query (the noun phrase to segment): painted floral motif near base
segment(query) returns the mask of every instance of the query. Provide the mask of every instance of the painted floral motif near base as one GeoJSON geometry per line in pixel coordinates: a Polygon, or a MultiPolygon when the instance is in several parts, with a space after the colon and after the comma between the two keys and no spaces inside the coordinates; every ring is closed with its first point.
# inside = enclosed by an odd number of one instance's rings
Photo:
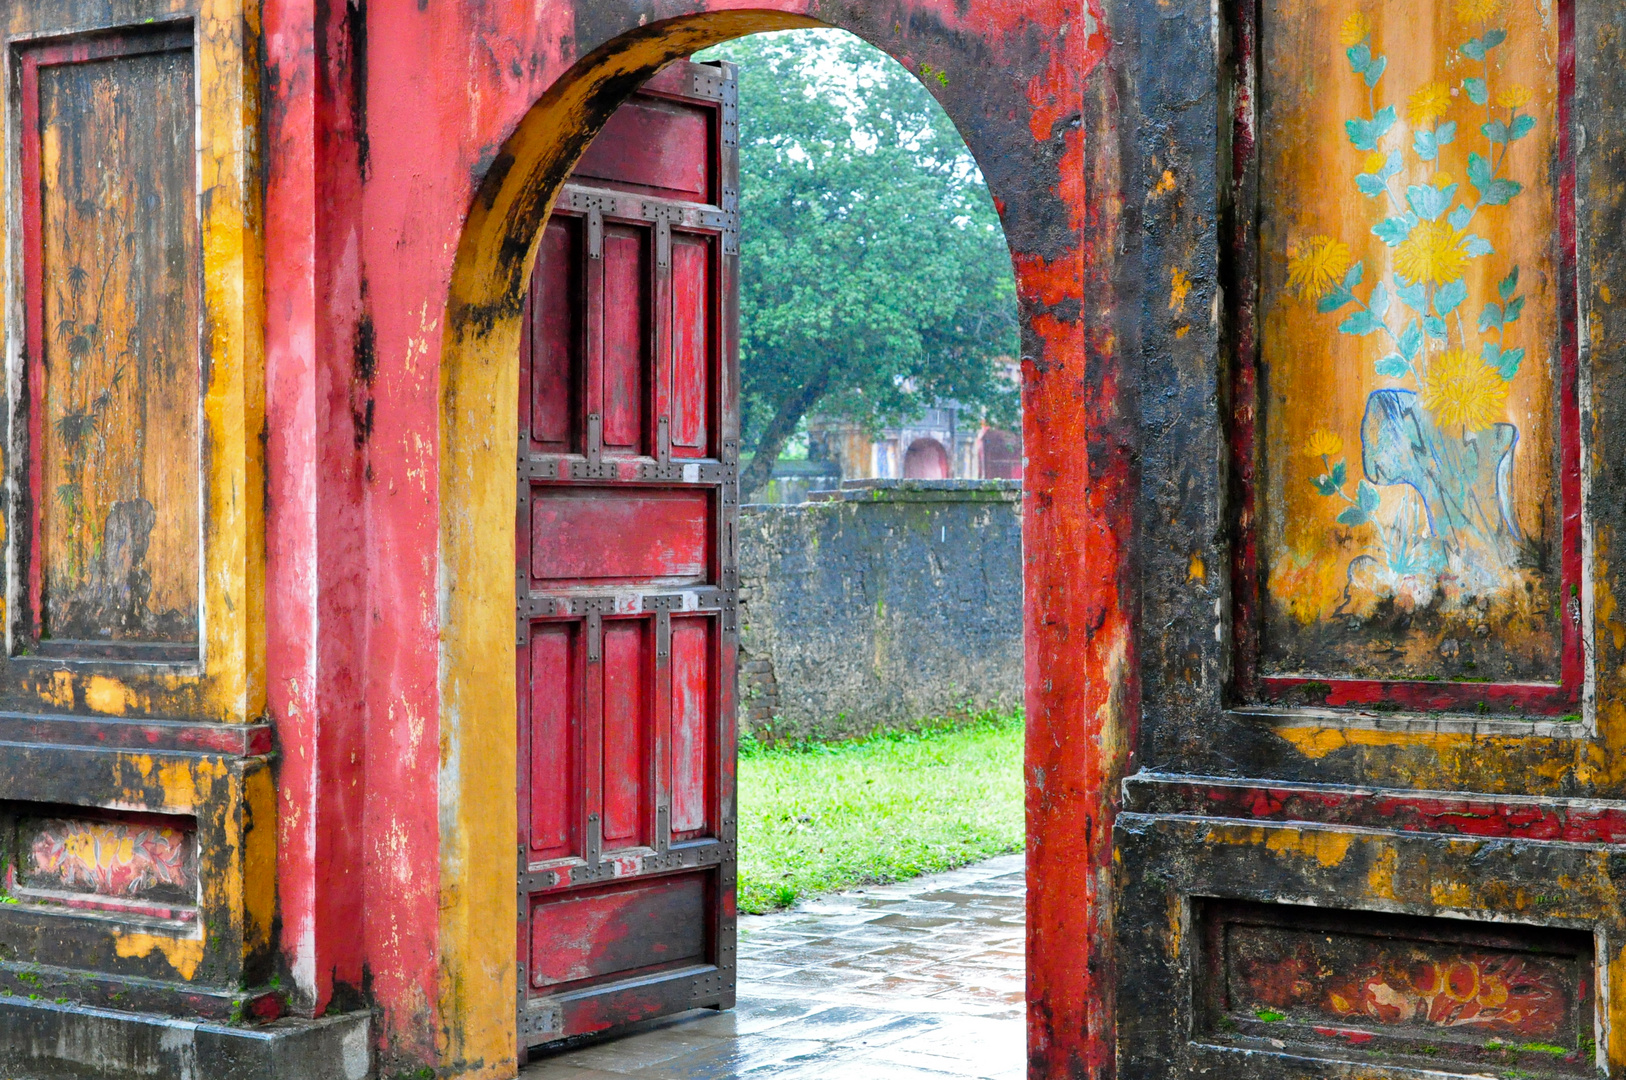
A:
{"type": "Polygon", "coordinates": [[[1532,1032],[1544,1035],[1560,1031],[1569,1018],[1572,1003],[1566,987],[1556,984],[1548,971],[1535,968],[1522,957],[1493,955],[1447,962],[1420,960],[1404,970],[1371,970],[1328,991],[1326,1002],[1332,1012],[1351,1020],[1366,1020],[1389,1024],[1422,1024],[1441,1027],[1473,1027],[1520,1037],[1532,1032]]]}
{"type": "Polygon", "coordinates": [[[1544,953],[1372,936],[1249,926],[1232,926],[1225,943],[1231,1008],[1242,1015],[1314,1025],[1331,1025],[1362,1041],[1358,1032],[1375,1033],[1399,1029],[1482,1044],[1497,1038],[1574,1046],[1584,1033],[1577,1029],[1578,1006],[1585,998],[1584,975],[1570,958],[1544,953]]]}
{"type": "Polygon", "coordinates": [[[1261,352],[1266,483],[1261,504],[1266,603],[1263,673],[1493,681],[1557,681],[1561,648],[1556,467],[1556,266],[1550,169],[1557,143],[1557,26],[1551,0],[1317,0],[1309,5],[1270,0],[1262,20],[1261,166],[1263,263],[1261,352]]]}
{"type": "Polygon", "coordinates": [[[171,827],[61,819],[41,821],[34,828],[28,853],[26,883],[33,888],[83,892],[112,897],[142,897],[157,891],[179,890],[187,898],[196,888],[196,873],[191,834],[171,827]]]}

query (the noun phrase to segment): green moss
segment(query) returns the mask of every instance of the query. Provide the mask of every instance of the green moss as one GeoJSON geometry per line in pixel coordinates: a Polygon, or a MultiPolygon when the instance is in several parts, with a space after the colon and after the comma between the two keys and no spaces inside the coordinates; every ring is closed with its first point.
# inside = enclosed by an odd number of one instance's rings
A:
{"type": "Polygon", "coordinates": [[[1286,1019],[1286,1015],[1280,1012],[1269,1009],[1258,1009],[1254,1011],[1256,1016],[1260,1021],[1270,1023],[1282,1021],[1286,1019]]]}

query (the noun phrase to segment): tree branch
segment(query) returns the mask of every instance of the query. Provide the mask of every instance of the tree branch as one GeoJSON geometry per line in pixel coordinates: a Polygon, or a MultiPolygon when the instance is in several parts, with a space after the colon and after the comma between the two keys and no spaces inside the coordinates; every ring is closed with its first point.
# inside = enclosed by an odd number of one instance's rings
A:
{"type": "Polygon", "coordinates": [[[785,444],[794,433],[801,420],[826,394],[829,380],[827,372],[799,387],[783,401],[757,443],[751,463],[742,473],[740,479],[740,502],[744,502],[771,478],[773,469],[785,444]]]}

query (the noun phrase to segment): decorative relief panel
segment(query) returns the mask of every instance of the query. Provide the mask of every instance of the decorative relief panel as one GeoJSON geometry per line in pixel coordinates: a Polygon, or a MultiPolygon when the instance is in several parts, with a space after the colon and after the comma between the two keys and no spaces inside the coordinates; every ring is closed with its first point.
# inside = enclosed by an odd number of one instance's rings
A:
{"type": "Polygon", "coordinates": [[[1440,919],[1341,912],[1281,905],[1208,902],[1204,907],[1204,1024],[1210,1037],[1270,1040],[1336,1048],[1340,1055],[1409,1055],[1437,1062],[1468,1062],[1479,1069],[1591,1074],[1594,1057],[1592,1007],[1593,957],[1588,934],[1440,919]]]}
{"type": "Polygon", "coordinates": [[[198,901],[198,865],[195,823],[136,814],[127,818],[40,817],[23,816],[16,819],[16,856],[7,885],[14,897],[37,903],[52,903],[170,918],[189,918],[198,901]]]}
{"type": "Polygon", "coordinates": [[[195,659],[199,637],[201,390],[198,233],[193,130],[195,114],[191,33],[171,31],[28,50],[22,54],[24,202],[34,524],[32,584],[40,651],[50,654],[195,659]]]}
{"type": "MultiPolygon", "coordinates": [[[[1502,703],[1552,712],[1572,710],[1579,678],[1579,493],[1573,324],[1563,314],[1573,245],[1566,191],[1568,73],[1562,66],[1565,9],[1550,0],[1266,0],[1259,13],[1257,411],[1253,438],[1260,470],[1253,493],[1258,566],[1258,675],[1270,678],[1546,686],[1502,695],[1502,703]]],[[[1392,697],[1385,691],[1351,692],[1345,699],[1392,697]]]]}

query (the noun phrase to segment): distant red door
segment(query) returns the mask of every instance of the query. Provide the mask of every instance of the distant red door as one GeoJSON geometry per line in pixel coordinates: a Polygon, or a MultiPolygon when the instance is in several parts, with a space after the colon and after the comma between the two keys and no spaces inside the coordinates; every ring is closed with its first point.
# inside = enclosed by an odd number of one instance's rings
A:
{"type": "Polygon", "coordinates": [[[735,969],[734,675],[736,659],[737,331],[737,94],[733,67],[679,62],[664,70],[618,111],[578,166],[545,230],[530,290],[522,345],[517,566],[520,1040],[530,1046],[690,1008],[733,1005],[735,969]]]}

